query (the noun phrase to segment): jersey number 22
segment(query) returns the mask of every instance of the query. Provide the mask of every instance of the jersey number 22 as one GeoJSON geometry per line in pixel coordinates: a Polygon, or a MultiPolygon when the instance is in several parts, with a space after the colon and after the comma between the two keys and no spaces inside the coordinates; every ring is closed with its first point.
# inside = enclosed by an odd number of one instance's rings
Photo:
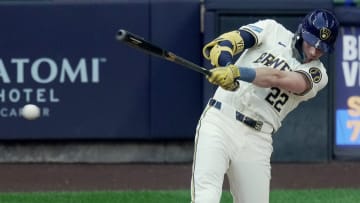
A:
{"type": "Polygon", "coordinates": [[[274,87],[272,87],[270,92],[265,99],[265,100],[273,106],[276,110],[276,111],[280,112],[284,104],[288,101],[289,97],[288,95],[283,92],[278,88],[274,87]]]}

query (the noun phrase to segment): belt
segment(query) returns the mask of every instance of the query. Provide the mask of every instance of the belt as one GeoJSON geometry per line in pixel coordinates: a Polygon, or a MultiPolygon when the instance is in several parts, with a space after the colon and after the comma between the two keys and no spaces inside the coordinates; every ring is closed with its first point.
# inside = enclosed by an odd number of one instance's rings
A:
{"type": "MultiPolygon", "coordinates": [[[[269,125],[261,121],[253,119],[245,115],[238,111],[234,110],[235,112],[235,119],[254,129],[258,131],[260,131],[269,133],[273,133],[273,128],[269,125]]],[[[224,108],[222,103],[214,99],[210,99],[209,102],[209,106],[215,107],[216,109],[220,110],[223,108],[224,108]]]]}

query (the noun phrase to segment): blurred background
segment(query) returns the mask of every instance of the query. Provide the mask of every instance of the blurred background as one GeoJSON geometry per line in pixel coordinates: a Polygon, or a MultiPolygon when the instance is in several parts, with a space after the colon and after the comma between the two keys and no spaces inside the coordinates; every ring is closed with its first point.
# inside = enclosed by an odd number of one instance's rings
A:
{"type": "Polygon", "coordinates": [[[0,103],[1,140],[0,147],[0,162],[5,163],[180,163],[191,164],[196,124],[204,107],[215,89],[200,74],[170,62],[146,55],[115,40],[118,29],[124,29],[136,34],[178,55],[207,68],[211,67],[203,59],[201,51],[203,45],[224,32],[236,29],[242,25],[266,18],[274,18],[294,32],[304,15],[315,8],[326,8],[334,11],[340,21],[341,29],[336,45],[336,52],[323,58],[329,77],[329,84],[317,97],[303,104],[287,117],[282,127],[274,136],[274,152],[272,158],[272,163],[330,163],[334,161],[357,161],[360,157],[360,18],[359,0],[241,0],[78,0],[48,0],[16,1],[0,1],[0,103]],[[41,109],[41,117],[33,122],[23,119],[19,111],[27,103],[37,104],[41,109]]]}

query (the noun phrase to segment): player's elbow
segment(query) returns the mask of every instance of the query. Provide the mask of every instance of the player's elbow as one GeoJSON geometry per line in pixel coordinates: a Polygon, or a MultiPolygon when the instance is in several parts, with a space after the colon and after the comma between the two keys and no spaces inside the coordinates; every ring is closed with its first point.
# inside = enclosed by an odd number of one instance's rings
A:
{"type": "Polygon", "coordinates": [[[283,71],[277,71],[267,77],[265,77],[261,80],[254,81],[254,84],[260,87],[265,88],[275,87],[292,92],[298,94],[300,94],[304,92],[309,88],[306,83],[302,79],[291,77],[283,71]]]}
{"type": "Polygon", "coordinates": [[[307,91],[310,87],[308,83],[302,78],[296,77],[284,77],[286,78],[279,79],[274,86],[275,87],[279,87],[277,88],[283,89],[296,94],[301,94],[307,91]]]}

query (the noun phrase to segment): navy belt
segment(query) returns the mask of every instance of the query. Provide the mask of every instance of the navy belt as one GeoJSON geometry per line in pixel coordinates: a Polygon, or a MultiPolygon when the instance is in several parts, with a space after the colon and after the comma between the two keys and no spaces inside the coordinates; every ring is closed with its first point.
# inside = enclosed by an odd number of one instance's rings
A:
{"type": "MultiPolygon", "coordinates": [[[[261,131],[262,125],[263,127],[263,123],[262,121],[258,121],[246,116],[243,114],[237,111],[235,112],[235,116],[236,120],[237,120],[254,129],[258,131],[261,131]]],[[[222,103],[214,99],[210,99],[209,101],[209,105],[215,107],[215,108],[220,110],[221,108],[222,103]]]]}

